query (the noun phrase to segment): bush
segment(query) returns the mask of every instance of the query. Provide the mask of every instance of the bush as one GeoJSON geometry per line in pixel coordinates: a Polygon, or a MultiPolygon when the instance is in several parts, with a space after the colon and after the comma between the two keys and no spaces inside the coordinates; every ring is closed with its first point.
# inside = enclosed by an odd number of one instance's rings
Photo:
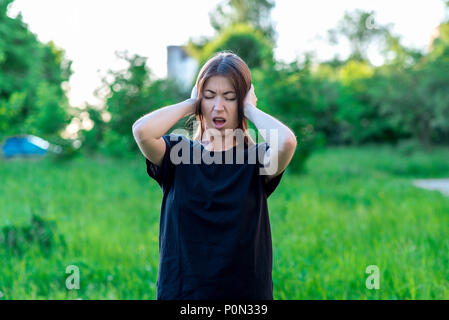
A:
{"type": "Polygon", "coordinates": [[[99,151],[103,154],[119,158],[129,156],[131,155],[131,148],[130,143],[132,143],[130,137],[125,135],[121,135],[115,131],[111,130],[106,130],[104,133],[104,139],[99,147],[99,151]]]}
{"type": "Polygon", "coordinates": [[[65,247],[65,241],[63,235],[56,235],[56,224],[54,221],[46,220],[38,215],[33,214],[29,225],[22,226],[8,225],[2,227],[0,234],[0,248],[5,250],[9,254],[21,256],[29,249],[36,246],[43,252],[47,254],[51,253],[56,244],[60,244],[65,247]]]}
{"type": "Polygon", "coordinates": [[[409,138],[411,139],[406,139],[402,140],[397,144],[397,148],[398,152],[404,156],[410,156],[414,154],[416,152],[422,150],[422,146],[420,142],[416,139],[414,138],[409,138]]]}
{"type": "Polygon", "coordinates": [[[236,54],[244,60],[250,69],[260,67],[266,66],[266,62],[273,61],[273,45],[268,39],[264,37],[262,33],[250,25],[238,23],[229,26],[217,37],[205,45],[200,51],[196,50],[193,43],[189,42],[186,49],[193,56],[197,58],[201,66],[217,52],[228,50],[236,54]]]}

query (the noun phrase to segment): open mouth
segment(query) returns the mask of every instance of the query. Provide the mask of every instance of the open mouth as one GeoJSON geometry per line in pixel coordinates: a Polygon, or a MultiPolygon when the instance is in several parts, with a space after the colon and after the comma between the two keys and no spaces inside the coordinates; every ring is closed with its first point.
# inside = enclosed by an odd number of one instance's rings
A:
{"type": "Polygon", "coordinates": [[[213,120],[214,125],[216,128],[220,128],[224,126],[226,122],[226,119],[219,117],[214,117],[213,120]]]}

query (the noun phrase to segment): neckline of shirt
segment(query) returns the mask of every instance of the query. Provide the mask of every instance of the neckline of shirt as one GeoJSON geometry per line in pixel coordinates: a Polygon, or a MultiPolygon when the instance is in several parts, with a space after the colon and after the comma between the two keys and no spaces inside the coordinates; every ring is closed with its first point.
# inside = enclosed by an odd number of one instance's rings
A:
{"type": "MultiPolygon", "coordinates": [[[[196,140],[194,140],[184,136],[181,137],[191,141],[191,143],[196,144],[194,143],[199,144],[202,149],[210,153],[225,153],[233,150],[237,148],[238,146],[239,145],[234,145],[233,147],[226,150],[214,151],[209,150],[201,143],[196,140]]],[[[243,143],[244,148],[243,149],[244,151],[248,151],[251,148],[257,148],[259,144],[260,143],[252,145],[247,146],[244,144],[243,143]]]]}
{"type": "Polygon", "coordinates": [[[209,152],[220,153],[221,153],[233,150],[234,149],[238,146],[236,145],[235,145],[231,148],[224,150],[208,150],[205,146],[205,145],[199,142],[198,142],[202,147],[205,150],[209,152]]]}
{"type": "MultiPolygon", "coordinates": [[[[190,140],[194,143],[196,143],[200,145],[202,149],[210,153],[224,153],[232,151],[236,149],[239,145],[235,145],[231,148],[224,150],[214,150],[216,151],[209,150],[201,143],[195,140],[190,140]]],[[[249,147],[242,145],[244,146],[243,150],[248,150],[249,147]]]]}

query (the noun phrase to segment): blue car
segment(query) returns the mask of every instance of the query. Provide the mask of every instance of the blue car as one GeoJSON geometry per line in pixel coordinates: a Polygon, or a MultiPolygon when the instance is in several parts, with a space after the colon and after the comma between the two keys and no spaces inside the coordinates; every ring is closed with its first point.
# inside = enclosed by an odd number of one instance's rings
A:
{"type": "Polygon", "coordinates": [[[60,153],[63,149],[59,146],[55,146],[51,144],[47,141],[43,139],[33,135],[20,135],[16,136],[12,136],[7,138],[2,146],[3,155],[5,158],[9,158],[19,156],[43,156],[50,152],[60,153]]]}

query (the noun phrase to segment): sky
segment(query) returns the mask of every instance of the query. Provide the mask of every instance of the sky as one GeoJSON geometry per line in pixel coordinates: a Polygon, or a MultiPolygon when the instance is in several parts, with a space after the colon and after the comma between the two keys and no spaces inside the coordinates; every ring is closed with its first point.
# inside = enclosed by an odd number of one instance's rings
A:
{"type": "MultiPolygon", "coordinates": [[[[16,0],[9,9],[8,16],[15,17],[20,11],[24,21],[41,42],[54,41],[58,47],[64,49],[67,58],[73,61],[72,68],[74,72],[70,80],[68,94],[70,105],[81,107],[86,103],[101,105],[101,101],[94,97],[94,90],[101,85],[101,78],[105,76],[108,69],[117,70],[126,68],[126,64],[115,56],[115,52],[127,50],[131,54],[138,54],[148,58],[147,63],[156,78],[165,78],[167,70],[166,47],[170,45],[184,45],[190,37],[213,36],[214,31],[209,22],[209,12],[213,10],[221,0],[167,0],[161,1],[145,0],[16,0]]],[[[377,12],[373,23],[385,24],[393,23],[393,33],[401,36],[405,46],[426,50],[433,31],[444,18],[444,6],[442,0],[421,0],[417,1],[395,0],[341,0],[337,1],[325,0],[303,1],[277,0],[271,16],[278,34],[278,39],[274,54],[277,60],[289,62],[296,58],[301,58],[305,52],[315,51],[317,60],[331,59],[337,53],[343,58],[349,53],[348,45],[344,43],[334,46],[330,45],[326,39],[327,30],[335,27],[346,11],[351,11],[357,8],[377,12]]],[[[381,64],[381,59],[375,48],[371,48],[368,55],[374,64],[381,64]]]]}

